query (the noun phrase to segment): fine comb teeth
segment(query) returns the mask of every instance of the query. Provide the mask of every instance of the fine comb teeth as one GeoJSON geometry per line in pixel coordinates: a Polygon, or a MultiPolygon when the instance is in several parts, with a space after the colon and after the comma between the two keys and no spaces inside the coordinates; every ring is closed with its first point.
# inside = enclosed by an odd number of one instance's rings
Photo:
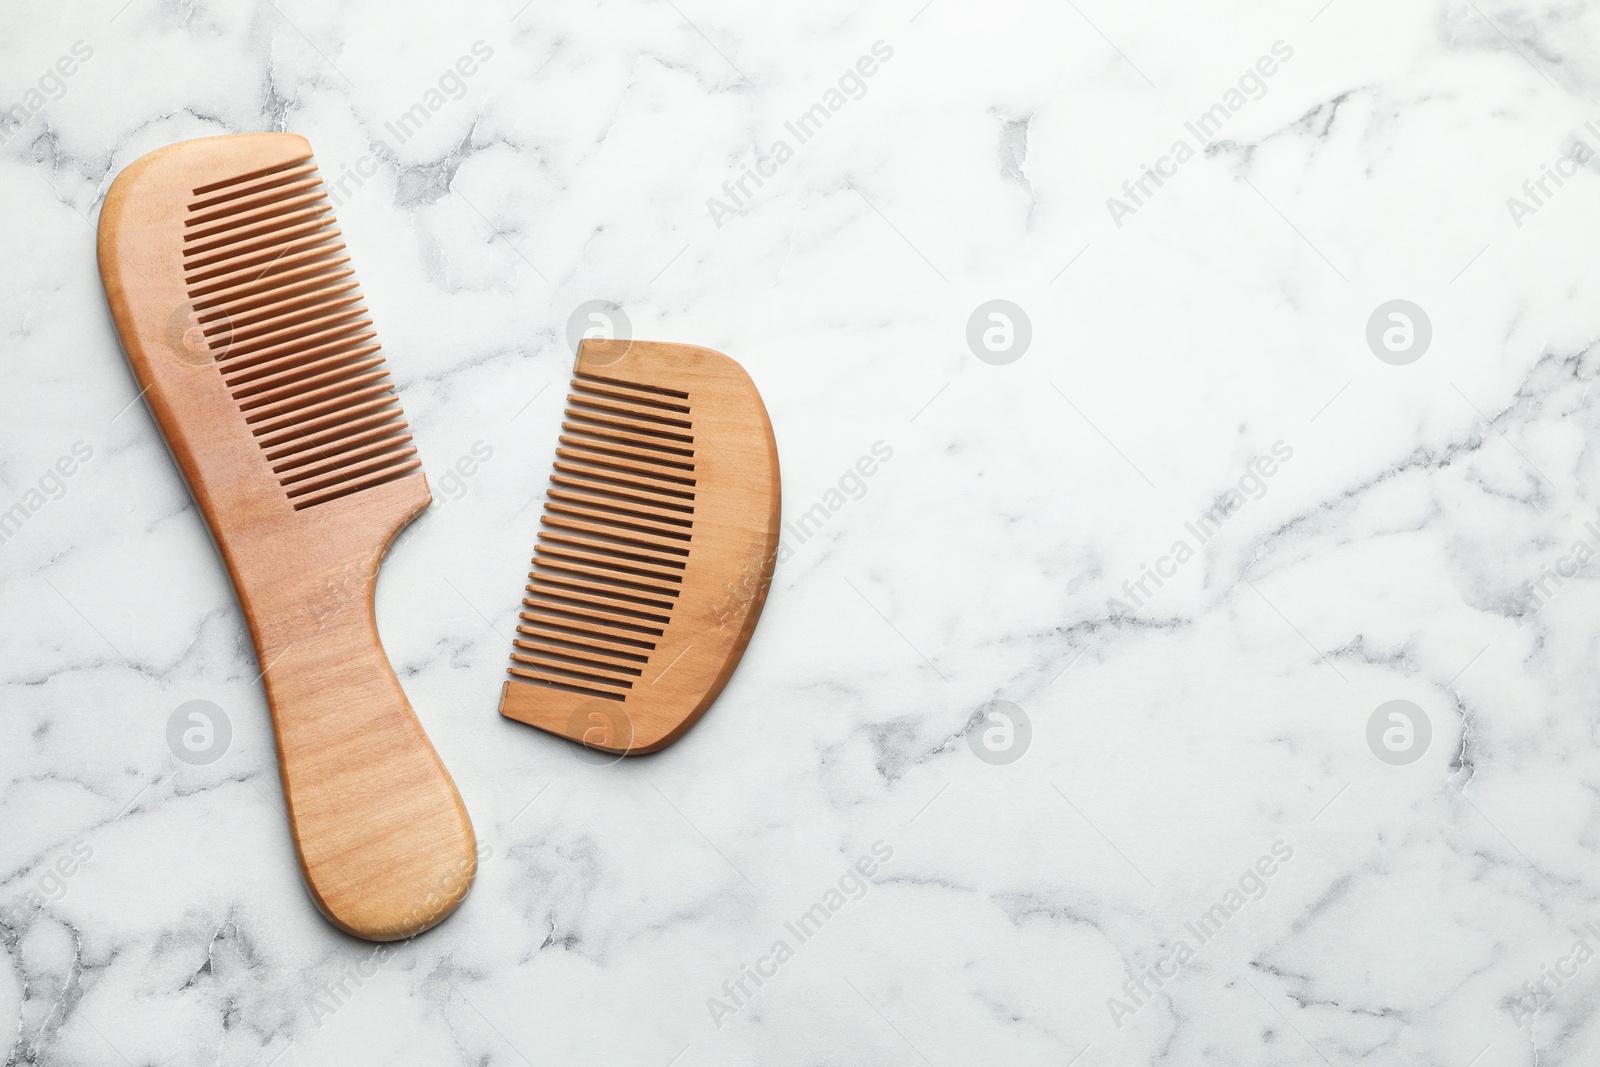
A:
{"type": "Polygon", "coordinates": [[[372,608],[376,573],[390,541],[431,501],[427,485],[307,141],[289,134],[247,134],[185,142],[141,157],[122,171],[107,193],[99,224],[99,269],[129,364],[219,548],[249,625],[272,713],[287,811],[302,871],[314,902],[333,923],[353,934],[378,941],[408,937],[443,919],[462,901],[476,871],[475,837],[460,798],[402,691],[378,639],[372,608]]]}
{"type": "Polygon", "coordinates": [[[715,700],[743,653],[765,600],[778,539],[779,479],[775,444],[764,406],[748,377],[732,359],[705,348],[643,342],[585,340],[580,347],[501,703],[502,714],[611,753],[655,751],[681,735],[715,700]]]}
{"type": "Polygon", "coordinates": [[[695,463],[688,393],[655,390],[590,376],[574,378],[545,508],[544,523],[531,574],[510,674],[537,685],[622,702],[647,670],[679,596],[693,537],[695,463]]]}
{"type": "Polygon", "coordinates": [[[315,163],[306,158],[200,186],[187,206],[183,251],[184,283],[197,326],[250,430],[295,509],[308,508],[409,474],[421,467],[361,295],[315,163]]]}

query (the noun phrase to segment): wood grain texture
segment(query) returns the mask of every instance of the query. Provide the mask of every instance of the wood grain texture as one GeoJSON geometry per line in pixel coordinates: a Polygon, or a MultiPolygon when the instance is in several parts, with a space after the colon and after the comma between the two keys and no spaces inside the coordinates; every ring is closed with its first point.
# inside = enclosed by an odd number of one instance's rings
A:
{"type": "Polygon", "coordinates": [[[777,449],[766,410],[752,381],[735,361],[709,349],[651,342],[584,340],[580,348],[501,706],[502,714],[603,751],[627,755],[655,751],[681,736],[718,697],[746,648],[765,602],[778,546],[781,500],[777,449]]]}
{"type": "Polygon", "coordinates": [[[420,932],[447,916],[462,900],[476,872],[476,841],[461,799],[398,684],[376,633],[373,602],[376,572],[391,541],[432,499],[306,140],[290,134],[246,134],[180,143],[144,156],[122,171],[107,194],[99,225],[98,265],[127,358],[224,559],[252,634],[272,713],[284,795],[300,864],[314,902],[336,926],[362,938],[390,941],[420,932]]]}

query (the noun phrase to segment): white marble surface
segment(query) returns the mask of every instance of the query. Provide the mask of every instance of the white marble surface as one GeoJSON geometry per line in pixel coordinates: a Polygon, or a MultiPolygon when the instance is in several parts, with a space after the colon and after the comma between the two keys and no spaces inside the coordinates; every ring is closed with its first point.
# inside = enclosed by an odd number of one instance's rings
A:
{"type": "Polygon", "coordinates": [[[0,546],[0,1042],[7,1064],[1113,1064],[1591,1065],[1600,1057],[1600,824],[1595,818],[1600,569],[1563,562],[1600,514],[1595,340],[1600,333],[1600,169],[1574,141],[1600,149],[1600,5],[1489,0],[1200,5],[885,3],[342,4],[103,1],[8,6],[0,18],[0,105],[19,105],[0,151],[6,257],[0,267],[0,510],[21,503],[25,520],[0,546]],[[326,173],[363,172],[339,212],[435,489],[436,504],[394,547],[379,589],[380,629],[411,699],[458,782],[489,856],[464,907],[437,930],[380,954],[323,923],[301,889],[283,819],[264,699],[233,593],[120,355],[93,264],[94,221],[110,179],[144,151],[190,137],[276,128],[308,135],[326,173]],[[604,768],[494,710],[568,369],[567,315],[594,298],[621,304],[639,337],[707,344],[739,358],[764,390],[780,444],[790,518],[821,504],[827,521],[788,552],[747,659],[710,715],[667,752],[604,768]],[[965,340],[972,309],[997,297],[1025,308],[1034,339],[1015,363],[980,362],[965,340]],[[187,700],[213,701],[233,725],[227,753],[204,767],[173,758],[166,722],[187,700]],[[1391,366],[1367,347],[1368,316],[1394,298],[1425,309],[1433,342],[1416,362],[1391,366]],[[1387,700],[1413,701],[1432,727],[1420,759],[1392,766],[1368,748],[1368,717],[1387,700]],[[1014,763],[980,761],[963,734],[994,698],[1026,709],[1032,743],[1014,763]],[[890,55],[805,145],[785,132],[879,41],[890,55]],[[707,204],[787,138],[792,149],[729,218],[707,204]],[[854,891],[804,944],[786,928],[841,880],[854,891]],[[1203,152],[1162,160],[1217,103],[1226,120],[1203,152]],[[793,950],[750,998],[725,993],[782,940],[793,950]],[[828,495],[876,442],[893,452],[870,479],[828,495]],[[469,77],[428,95],[477,41],[493,53],[469,77]],[[1186,528],[1243,486],[1204,544],[1186,528]],[[386,128],[419,102],[429,118],[402,144],[386,128]],[[459,484],[444,474],[476,445],[493,457],[459,484]],[[1123,190],[1148,164],[1173,175],[1135,200],[1123,190]],[[1292,456],[1255,479],[1248,464],[1280,443],[1292,456]],[[1225,920],[1203,940],[1188,926],[1217,904],[1225,920]],[[870,889],[848,874],[881,841],[870,889]],[[1239,80],[1281,41],[1270,78],[1239,80]]]}

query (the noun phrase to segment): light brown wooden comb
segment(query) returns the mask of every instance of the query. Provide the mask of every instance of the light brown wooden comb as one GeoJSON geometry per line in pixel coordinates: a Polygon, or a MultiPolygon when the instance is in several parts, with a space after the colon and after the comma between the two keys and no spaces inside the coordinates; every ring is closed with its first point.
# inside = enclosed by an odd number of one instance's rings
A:
{"type": "Polygon", "coordinates": [[[502,714],[600,750],[617,754],[653,752],[680,737],[720,694],[748,644],[767,595],[779,537],[780,487],[776,445],[766,410],[753,383],[738,364],[720,353],[692,346],[620,340],[581,342],[565,416],[500,708],[502,714]]]}
{"type": "Polygon", "coordinates": [[[108,191],[99,223],[99,270],[127,358],[222,555],[250,627],[273,717],[283,790],[300,864],[315,903],[335,925],[360,937],[385,941],[410,936],[440,921],[461,902],[477,870],[474,834],[458,793],[401,690],[376,633],[373,602],[376,571],[392,539],[431,502],[429,491],[308,144],[299,136],[273,133],[218,137],[176,144],[140,158],[122,172],[108,191]]]}

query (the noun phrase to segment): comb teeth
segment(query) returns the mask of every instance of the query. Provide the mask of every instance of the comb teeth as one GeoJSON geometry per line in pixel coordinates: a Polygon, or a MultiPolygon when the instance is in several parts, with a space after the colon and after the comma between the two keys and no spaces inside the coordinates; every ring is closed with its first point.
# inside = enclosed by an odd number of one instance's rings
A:
{"type": "Polygon", "coordinates": [[[508,670],[514,680],[620,702],[642,681],[679,597],[691,548],[695,498],[694,436],[688,393],[582,374],[573,378],[538,541],[508,670]]]}
{"type": "Polygon", "coordinates": [[[404,477],[421,466],[387,369],[315,163],[307,158],[195,188],[184,225],[184,281],[194,318],[224,382],[294,509],[302,510],[404,477]]]}

